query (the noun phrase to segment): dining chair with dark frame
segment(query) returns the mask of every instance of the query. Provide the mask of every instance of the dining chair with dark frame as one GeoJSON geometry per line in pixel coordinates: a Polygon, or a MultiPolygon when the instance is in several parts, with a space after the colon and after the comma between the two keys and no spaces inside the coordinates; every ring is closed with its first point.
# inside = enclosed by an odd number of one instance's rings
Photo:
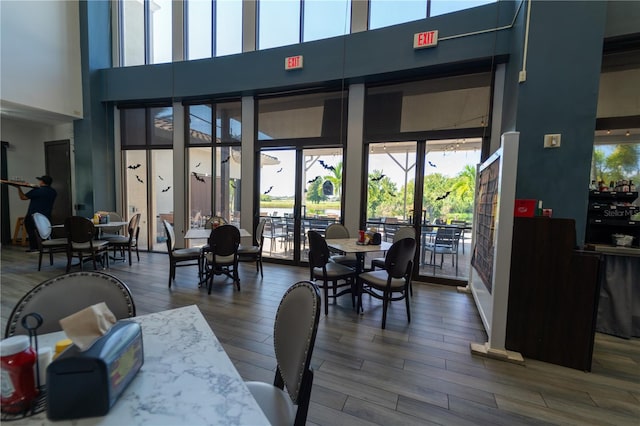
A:
{"type": "Polygon", "coordinates": [[[176,267],[194,266],[198,265],[198,276],[199,280],[202,279],[203,272],[202,267],[202,254],[200,248],[175,248],[175,233],[172,225],[167,220],[163,220],[163,225],[165,229],[166,237],[167,249],[170,261],[170,267],[168,285],[171,289],[172,281],[175,280],[176,267]]]}
{"type": "Polygon", "coordinates": [[[99,258],[101,263],[108,269],[109,265],[108,247],[109,243],[105,240],[98,240],[94,239],[96,234],[94,225],[91,220],[81,216],[71,216],[66,219],[64,226],[67,237],[67,263],[66,272],[69,273],[72,265],[71,263],[75,253],[79,259],[81,270],[83,266],[85,254],[89,255],[93,261],[94,269],[97,269],[97,261],[99,258]]]}

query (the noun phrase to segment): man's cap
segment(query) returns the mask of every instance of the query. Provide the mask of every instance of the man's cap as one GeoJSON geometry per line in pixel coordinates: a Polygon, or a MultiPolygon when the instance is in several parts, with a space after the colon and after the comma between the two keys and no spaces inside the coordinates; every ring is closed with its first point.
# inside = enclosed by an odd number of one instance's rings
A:
{"type": "Polygon", "coordinates": [[[35,178],[43,182],[47,185],[51,185],[51,184],[53,180],[50,176],[46,175],[42,175],[44,176],[37,177],[35,178]]]}

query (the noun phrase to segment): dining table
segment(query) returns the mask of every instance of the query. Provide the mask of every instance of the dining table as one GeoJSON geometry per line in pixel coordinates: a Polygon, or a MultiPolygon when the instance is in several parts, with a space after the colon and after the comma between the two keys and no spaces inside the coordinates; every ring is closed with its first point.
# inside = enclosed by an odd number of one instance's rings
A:
{"type": "Polygon", "coordinates": [[[326,239],[327,246],[331,249],[339,251],[346,254],[355,254],[357,260],[355,269],[357,285],[357,289],[358,306],[362,306],[360,300],[362,292],[361,283],[359,276],[364,270],[365,258],[367,253],[378,252],[387,252],[393,244],[389,242],[383,241],[378,245],[360,243],[358,238],[332,238],[330,239],[326,239]]]}
{"type": "MultiPolygon", "coordinates": [[[[105,416],[51,422],[44,412],[12,421],[14,426],[35,425],[69,425],[78,426],[101,425],[127,426],[170,425],[268,425],[269,422],[197,306],[189,306],[134,317],[130,319],[140,324],[142,331],[144,362],[139,372],[105,416]]],[[[66,338],[63,331],[38,336],[39,348],[53,347],[57,341],[66,338]]]]}

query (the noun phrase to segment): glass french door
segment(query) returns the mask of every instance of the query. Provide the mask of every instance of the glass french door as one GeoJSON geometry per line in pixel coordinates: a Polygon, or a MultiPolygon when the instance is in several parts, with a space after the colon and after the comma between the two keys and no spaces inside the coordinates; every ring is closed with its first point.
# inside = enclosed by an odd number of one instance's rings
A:
{"type": "Polygon", "coordinates": [[[135,213],[141,213],[140,221],[139,248],[155,251],[167,251],[166,238],[162,221],[166,219],[173,224],[173,151],[169,149],[155,150],[130,150],[124,151],[124,159],[126,166],[125,182],[126,192],[126,216],[122,220],[129,220],[135,213]]]}
{"type": "Polygon", "coordinates": [[[470,140],[431,140],[372,143],[368,146],[367,204],[366,228],[381,234],[383,240],[392,242],[396,230],[402,226],[413,226],[418,237],[417,272],[422,280],[443,280],[464,281],[468,280],[469,262],[471,251],[471,234],[473,207],[475,191],[475,166],[480,160],[481,138],[470,140]]]}
{"type": "Polygon", "coordinates": [[[308,249],[307,232],[312,229],[322,232],[331,223],[340,222],[342,207],[342,148],[293,148],[291,149],[265,150],[261,151],[259,192],[260,190],[259,215],[267,221],[265,226],[263,256],[297,263],[308,261],[308,249]]]}

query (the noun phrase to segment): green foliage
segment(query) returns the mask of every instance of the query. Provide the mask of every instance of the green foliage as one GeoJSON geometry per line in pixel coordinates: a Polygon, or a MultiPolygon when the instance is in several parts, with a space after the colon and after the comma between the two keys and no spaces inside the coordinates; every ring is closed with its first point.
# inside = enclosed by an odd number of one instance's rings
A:
{"type": "Polygon", "coordinates": [[[308,186],[307,191],[306,197],[309,202],[318,204],[322,201],[327,201],[328,197],[324,195],[322,188],[323,180],[321,179],[317,179],[308,186]]]}
{"type": "Polygon", "coordinates": [[[387,177],[382,177],[382,171],[375,170],[369,174],[368,185],[367,210],[368,217],[381,217],[394,216],[398,209],[397,203],[399,202],[396,184],[387,177]]]}
{"type": "Polygon", "coordinates": [[[603,181],[607,184],[612,181],[617,181],[623,179],[631,179],[637,184],[640,177],[640,145],[636,144],[618,144],[611,154],[607,156],[603,150],[598,148],[594,149],[592,161],[592,179],[599,181],[603,181]]]}
{"type": "Polygon", "coordinates": [[[327,180],[333,183],[335,195],[338,199],[340,199],[342,187],[342,179],[343,163],[339,162],[334,166],[334,170],[330,171],[333,172],[329,175],[324,176],[324,180],[327,180]]]}

